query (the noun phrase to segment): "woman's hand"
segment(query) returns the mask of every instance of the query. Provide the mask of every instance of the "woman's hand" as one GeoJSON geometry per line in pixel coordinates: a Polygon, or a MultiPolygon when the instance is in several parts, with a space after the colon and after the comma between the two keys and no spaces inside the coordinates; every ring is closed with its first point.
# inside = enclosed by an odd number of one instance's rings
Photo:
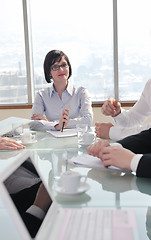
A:
{"type": "Polygon", "coordinates": [[[63,121],[64,123],[64,129],[66,127],[69,121],[69,109],[63,109],[62,113],[59,120],[59,124],[58,124],[55,126],[56,130],[60,130],[61,132],[63,125],[63,121]]]}
{"type": "Polygon", "coordinates": [[[43,120],[48,121],[48,119],[40,114],[33,114],[31,118],[33,120],[43,120]]]}
{"type": "Polygon", "coordinates": [[[9,150],[24,149],[25,147],[25,146],[19,143],[13,139],[6,137],[1,137],[0,140],[0,149],[3,150],[9,150]]]}

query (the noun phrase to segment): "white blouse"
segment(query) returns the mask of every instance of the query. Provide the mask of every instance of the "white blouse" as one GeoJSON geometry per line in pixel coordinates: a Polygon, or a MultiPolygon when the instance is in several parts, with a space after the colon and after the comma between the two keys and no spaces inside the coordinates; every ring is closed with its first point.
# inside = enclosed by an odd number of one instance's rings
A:
{"type": "Polygon", "coordinates": [[[36,114],[38,114],[45,115],[49,122],[47,121],[41,120],[37,120],[33,121],[30,125],[31,129],[36,130],[44,131],[51,130],[55,130],[54,126],[59,122],[59,120],[61,113],[64,108],[68,108],[70,112],[69,113],[69,122],[67,126],[67,128],[75,128],[76,124],[83,123],[88,124],[89,128],[92,124],[93,116],[92,106],[90,105],[92,104],[87,89],[83,87],[76,87],[69,83],[66,90],[62,93],[62,99],[59,98],[58,94],[55,90],[53,86],[53,85],[45,89],[38,91],[36,95],[31,115],[36,114]]]}

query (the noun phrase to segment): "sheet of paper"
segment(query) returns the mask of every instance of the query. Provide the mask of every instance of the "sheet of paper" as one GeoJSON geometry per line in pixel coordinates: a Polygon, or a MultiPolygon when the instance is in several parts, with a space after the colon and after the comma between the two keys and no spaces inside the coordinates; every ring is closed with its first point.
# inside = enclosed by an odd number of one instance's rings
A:
{"type": "Polygon", "coordinates": [[[51,134],[55,137],[62,138],[63,137],[67,137],[76,136],[77,134],[77,130],[75,129],[64,129],[63,132],[59,131],[46,131],[51,134]]]}
{"type": "MultiPolygon", "coordinates": [[[[76,165],[89,167],[94,168],[104,168],[102,161],[98,158],[87,154],[83,154],[75,156],[70,159],[69,158],[69,162],[76,165]]],[[[115,169],[122,170],[113,166],[111,166],[108,168],[115,169]]]]}
{"type": "Polygon", "coordinates": [[[11,131],[12,131],[12,124],[14,123],[17,125],[15,126],[20,126],[25,125],[33,121],[33,120],[22,118],[14,117],[10,117],[1,121],[0,122],[0,136],[2,136],[2,135],[7,133],[11,131]]]}

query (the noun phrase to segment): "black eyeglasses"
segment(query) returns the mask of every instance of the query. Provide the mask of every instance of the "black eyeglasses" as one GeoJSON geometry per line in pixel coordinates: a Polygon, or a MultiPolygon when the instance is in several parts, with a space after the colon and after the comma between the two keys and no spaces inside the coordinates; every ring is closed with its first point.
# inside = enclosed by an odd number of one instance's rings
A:
{"type": "Polygon", "coordinates": [[[68,66],[68,64],[66,63],[64,63],[60,65],[56,65],[58,64],[52,66],[51,69],[51,70],[56,71],[60,69],[60,67],[63,68],[67,68],[68,66]]]}

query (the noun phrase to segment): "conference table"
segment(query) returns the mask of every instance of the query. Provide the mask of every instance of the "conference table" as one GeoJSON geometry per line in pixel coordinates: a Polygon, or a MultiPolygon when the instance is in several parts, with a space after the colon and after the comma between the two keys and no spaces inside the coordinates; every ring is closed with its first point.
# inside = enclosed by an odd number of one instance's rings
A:
{"type": "MultiPolygon", "coordinates": [[[[135,216],[135,224],[134,222],[135,234],[134,239],[146,240],[151,238],[151,179],[137,178],[134,173],[123,171],[118,169],[98,168],[94,168],[72,164],[68,160],[75,156],[81,155],[86,153],[86,146],[79,146],[78,143],[77,136],[61,138],[57,138],[51,135],[49,132],[34,132],[37,142],[26,146],[26,149],[22,150],[8,151],[0,150],[0,173],[4,171],[14,161],[17,156],[25,151],[30,151],[34,157],[40,172],[45,180],[57,204],[62,207],[95,207],[105,209],[126,209],[134,212],[135,216]],[[53,187],[54,183],[56,180],[56,175],[53,159],[53,154],[59,154],[60,171],[63,172],[69,170],[77,171],[83,175],[87,175],[87,183],[89,184],[90,188],[85,192],[76,196],[68,197],[61,196],[57,194],[53,187]]],[[[18,232],[10,215],[5,205],[0,196],[0,239],[7,240],[7,239],[16,240],[20,239],[18,232]]]]}

